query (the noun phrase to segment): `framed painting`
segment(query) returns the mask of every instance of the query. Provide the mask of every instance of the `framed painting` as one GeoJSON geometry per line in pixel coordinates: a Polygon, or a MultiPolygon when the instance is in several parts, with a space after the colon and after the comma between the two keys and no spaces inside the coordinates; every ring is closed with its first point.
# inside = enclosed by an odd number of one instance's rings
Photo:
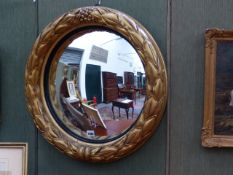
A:
{"type": "Polygon", "coordinates": [[[0,175],[27,175],[27,168],[28,150],[28,144],[26,143],[0,143],[0,175]]]}
{"type": "Polygon", "coordinates": [[[205,34],[205,85],[204,108],[204,119],[202,131],[202,145],[205,147],[233,147],[233,30],[208,29],[205,34]]]}

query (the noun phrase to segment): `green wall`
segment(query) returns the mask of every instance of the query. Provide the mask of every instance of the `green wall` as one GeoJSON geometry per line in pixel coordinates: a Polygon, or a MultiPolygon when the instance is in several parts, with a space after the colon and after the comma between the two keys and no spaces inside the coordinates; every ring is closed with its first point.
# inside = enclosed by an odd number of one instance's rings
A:
{"type": "Polygon", "coordinates": [[[233,149],[210,149],[204,148],[200,145],[201,141],[200,137],[203,119],[204,73],[204,33],[206,29],[214,27],[232,29],[233,27],[233,0],[172,0],[170,10],[171,11],[169,33],[171,34],[169,38],[170,64],[170,87],[169,114],[168,118],[169,122],[168,141],[169,139],[169,162],[168,167],[171,175],[228,175],[233,174],[233,168],[232,164],[233,160],[233,149]]]}
{"type": "Polygon", "coordinates": [[[37,35],[36,10],[35,6],[32,2],[25,0],[1,0],[0,3],[0,84],[0,115],[1,119],[0,126],[0,142],[28,142],[30,147],[29,154],[29,171],[31,175],[36,174],[37,162],[37,132],[29,115],[26,109],[24,94],[24,74],[25,64],[32,45],[37,35]]]}
{"type": "Polygon", "coordinates": [[[119,161],[107,164],[92,164],[71,159],[59,152],[43,138],[34,126],[32,119],[26,109],[24,94],[24,72],[26,61],[32,46],[39,32],[52,20],[71,9],[95,4],[95,0],[39,0],[35,3],[31,0],[0,0],[0,7],[0,114],[1,118],[0,129],[0,142],[16,142],[20,141],[29,143],[29,175],[60,175],[64,174],[73,175],[79,174],[84,175],[134,175],[199,175],[228,175],[233,173],[232,163],[233,159],[233,149],[206,149],[200,146],[200,135],[202,124],[203,111],[204,67],[204,32],[206,28],[214,27],[225,28],[233,28],[233,0],[220,1],[214,0],[126,0],[102,0],[103,5],[120,10],[130,15],[139,21],[149,30],[156,40],[165,58],[169,76],[169,97],[166,114],[156,133],[142,148],[132,155],[119,161]]]}

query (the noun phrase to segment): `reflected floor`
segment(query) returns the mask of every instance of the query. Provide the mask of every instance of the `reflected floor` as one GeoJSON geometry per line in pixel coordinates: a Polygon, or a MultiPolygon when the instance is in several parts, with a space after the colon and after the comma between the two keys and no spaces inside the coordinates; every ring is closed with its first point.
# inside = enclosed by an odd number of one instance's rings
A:
{"type": "MultiPolygon", "coordinates": [[[[113,118],[112,105],[112,103],[101,103],[96,106],[103,120],[113,120],[114,116],[113,118]]],[[[129,119],[134,118],[132,119],[137,119],[137,118],[140,114],[145,100],[145,96],[141,96],[140,99],[138,96],[134,102],[134,107],[133,118],[132,115],[132,110],[130,107],[129,112],[129,119]]],[[[116,120],[120,120],[127,119],[127,117],[125,109],[120,108],[120,118],[119,115],[119,110],[116,106],[114,109],[115,118],[116,120]]]]}

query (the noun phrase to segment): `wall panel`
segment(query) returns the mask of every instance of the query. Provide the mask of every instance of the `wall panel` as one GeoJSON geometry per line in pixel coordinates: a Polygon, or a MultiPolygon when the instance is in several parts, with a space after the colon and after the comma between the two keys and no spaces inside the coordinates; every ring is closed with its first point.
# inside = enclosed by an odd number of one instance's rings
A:
{"type": "Polygon", "coordinates": [[[173,0],[171,6],[171,42],[169,47],[171,51],[170,55],[171,65],[170,75],[171,80],[169,121],[170,119],[170,139],[169,150],[170,156],[169,175],[195,175],[199,174],[212,175],[225,175],[232,174],[233,168],[231,165],[233,160],[233,149],[206,149],[200,146],[201,141],[200,139],[203,116],[204,66],[204,35],[205,29],[214,27],[223,28],[233,28],[233,13],[232,9],[233,5],[233,1],[229,0],[220,1],[206,0],[173,0]]]}
{"type": "MultiPolygon", "coordinates": [[[[38,156],[39,154],[38,165],[39,175],[49,175],[54,174],[58,175],[63,174],[79,174],[92,175],[96,174],[107,175],[114,175],[123,174],[121,175],[132,174],[139,175],[144,174],[148,175],[152,174],[165,175],[166,143],[166,118],[164,118],[155,135],[138,151],[132,155],[119,161],[108,164],[101,165],[86,163],[71,159],[56,150],[39,135],[38,140],[39,143],[38,148],[38,156]]],[[[134,0],[127,1],[123,0],[114,1],[112,0],[102,1],[104,6],[120,10],[134,17],[146,27],[158,41],[158,45],[162,48],[162,52],[166,57],[166,13],[167,5],[165,0],[159,0],[156,2],[149,0],[142,1],[134,0]]],[[[64,0],[39,0],[39,27],[40,31],[51,21],[58,16],[71,9],[80,7],[93,5],[95,1],[91,0],[72,0],[68,1],[64,0]]]]}
{"type": "Polygon", "coordinates": [[[26,109],[24,93],[24,74],[25,64],[36,35],[37,26],[35,5],[32,1],[22,0],[1,0],[0,3],[0,81],[1,79],[0,88],[0,141],[3,142],[29,142],[29,174],[35,174],[36,154],[36,136],[35,138],[36,131],[32,121],[26,109]]]}

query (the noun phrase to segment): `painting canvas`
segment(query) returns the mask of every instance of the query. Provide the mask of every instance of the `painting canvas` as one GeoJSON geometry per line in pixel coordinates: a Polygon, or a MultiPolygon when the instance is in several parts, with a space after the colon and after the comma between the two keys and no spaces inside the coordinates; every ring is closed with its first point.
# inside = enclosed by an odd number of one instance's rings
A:
{"type": "Polygon", "coordinates": [[[214,126],[214,134],[221,135],[233,135],[233,41],[219,41],[218,43],[217,41],[216,60],[216,80],[215,101],[215,105],[214,126]]]}
{"type": "Polygon", "coordinates": [[[233,31],[229,30],[210,29],[206,31],[205,40],[206,40],[205,47],[205,88],[204,111],[204,119],[202,131],[202,145],[206,147],[233,147],[233,31]]]}
{"type": "Polygon", "coordinates": [[[100,115],[98,110],[90,106],[83,103],[83,106],[84,110],[87,114],[92,120],[93,122],[97,124],[97,125],[102,127],[106,129],[107,128],[100,115]]]}

